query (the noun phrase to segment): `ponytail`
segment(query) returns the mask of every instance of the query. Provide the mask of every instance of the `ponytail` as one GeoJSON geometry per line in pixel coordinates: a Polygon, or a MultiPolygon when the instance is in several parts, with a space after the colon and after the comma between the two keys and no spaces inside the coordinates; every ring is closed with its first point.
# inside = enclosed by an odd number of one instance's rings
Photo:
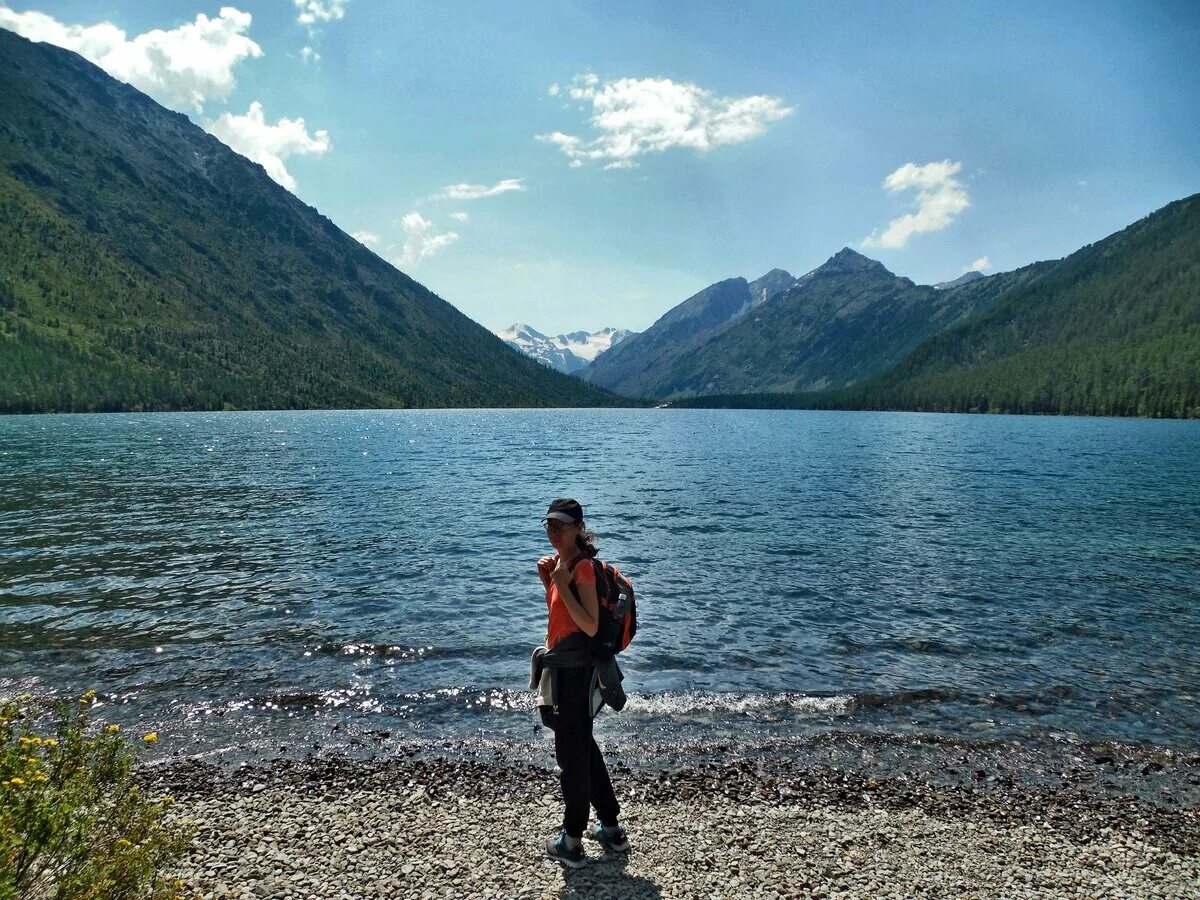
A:
{"type": "Polygon", "coordinates": [[[579,551],[585,556],[589,558],[595,558],[598,552],[595,545],[596,538],[596,534],[587,528],[582,521],[580,524],[580,532],[577,536],[576,541],[576,545],[579,551]]]}

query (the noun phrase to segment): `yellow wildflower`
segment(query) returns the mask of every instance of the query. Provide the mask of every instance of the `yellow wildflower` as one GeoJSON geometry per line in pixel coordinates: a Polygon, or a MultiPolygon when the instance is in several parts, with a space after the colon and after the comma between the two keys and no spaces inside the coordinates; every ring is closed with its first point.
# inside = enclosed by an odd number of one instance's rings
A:
{"type": "Polygon", "coordinates": [[[38,772],[33,777],[34,781],[39,782],[45,782],[49,779],[44,773],[38,772]]]}
{"type": "Polygon", "coordinates": [[[116,846],[124,848],[132,846],[131,842],[123,838],[121,838],[116,841],[116,846]]]}
{"type": "Polygon", "coordinates": [[[156,732],[151,732],[143,736],[143,739],[146,743],[151,744],[158,742],[158,736],[156,732]]]}
{"type": "Polygon", "coordinates": [[[107,729],[108,733],[115,734],[120,731],[120,726],[117,724],[110,724],[107,729]]]}
{"type": "Polygon", "coordinates": [[[171,805],[175,802],[173,797],[169,796],[164,796],[161,801],[162,805],[167,806],[171,805]]]}
{"type": "Polygon", "coordinates": [[[35,739],[30,738],[25,736],[21,736],[18,740],[21,745],[27,746],[35,744],[35,739]]]}
{"type": "Polygon", "coordinates": [[[12,777],[9,783],[15,786],[21,786],[25,784],[24,780],[19,777],[12,777]]]}
{"type": "Polygon", "coordinates": [[[96,692],[93,688],[84,693],[82,700],[90,701],[96,697],[96,692]]]}
{"type": "Polygon", "coordinates": [[[58,744],[57,740],[53,738],[46,738],[43,743],[47,746],[52,748],[57,746],[58,744]]]}

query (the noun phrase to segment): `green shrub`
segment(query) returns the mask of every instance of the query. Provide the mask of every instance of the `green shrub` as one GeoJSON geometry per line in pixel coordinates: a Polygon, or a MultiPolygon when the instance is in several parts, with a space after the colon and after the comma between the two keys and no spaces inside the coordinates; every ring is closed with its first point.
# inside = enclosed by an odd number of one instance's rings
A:
{"type": "MultiPolygon", "coordinates": [[[[189,842],[185,833],[163,821],[171,798],[149,799],[138,786],[133,772],[138,750],[131,750],[116,725],[103,726],[89,721],[94,692],[90,691],[77,701],[59,701],[51,714],[35,705],[28,695],[0,704],[0,900],[15,898],[52,898],[58,900],[124,900],[128,898],[176,898],[182,896],[182,883],[164,872],[180,857],[189,842]]],[[[158,739],[153,733],[137,743],[143,746],[158,739]]]]}

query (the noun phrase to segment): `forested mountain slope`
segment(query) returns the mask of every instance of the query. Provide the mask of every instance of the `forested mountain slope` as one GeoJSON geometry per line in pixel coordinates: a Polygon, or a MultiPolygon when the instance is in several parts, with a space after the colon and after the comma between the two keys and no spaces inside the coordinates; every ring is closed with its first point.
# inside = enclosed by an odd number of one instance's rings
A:
{"type": "Polygon", "coordinates": [[[613,396],[526,358],[384,261],[200,128],[68,51],[0,30],[0,411],[42,411],[499,405],[585,405],[617,402],[613,396]]]}
{"type": "MultiPolygon", "coordinates": [[[[1172,203],[1125,229],[1057,261],[1036,264],[1037,275],[1008,286],[989,310],[924,342],[894,368],[849,389],[817,393],[707,397],[688,402],[693,405],[887,409],[1183,417],[1200,417],[1200,198],[1200,193],[1172,203]]],[[[953,292],[988,284],[989,278],[953,292]]]]}

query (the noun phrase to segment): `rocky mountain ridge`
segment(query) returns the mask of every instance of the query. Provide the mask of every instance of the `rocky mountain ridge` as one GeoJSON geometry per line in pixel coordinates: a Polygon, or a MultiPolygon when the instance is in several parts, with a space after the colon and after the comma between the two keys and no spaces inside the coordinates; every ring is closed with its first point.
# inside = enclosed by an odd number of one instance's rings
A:
{"type": "Polygon", "coordinates": [[[649,329],[598,360],[584,372],[587,380],[628,396],[667,400],[699,395],[812,390],[846,386],[896,363],[922,340],[986,306],[996,294],[980,277],[943,290],[894,275],[881,263],[845,247],[815,269],[797,278],[778,268],[750,284],[740,277],[718,282],[673,308],[649,329]]]}

